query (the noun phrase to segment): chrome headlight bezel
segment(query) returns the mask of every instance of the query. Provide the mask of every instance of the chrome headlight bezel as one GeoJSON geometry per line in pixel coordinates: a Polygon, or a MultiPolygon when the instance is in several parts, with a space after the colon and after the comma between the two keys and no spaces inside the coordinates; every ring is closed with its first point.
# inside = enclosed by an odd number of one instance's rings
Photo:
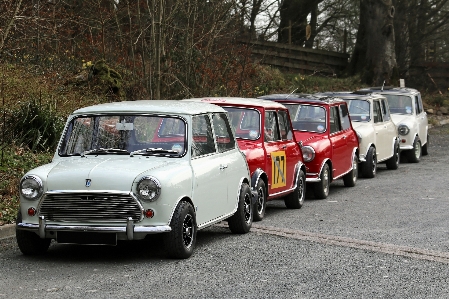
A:
{"type": "Polygon", "coordinates": [[[308,162],[312,161],[315,157],[315,151],[313,147],[309,146],[303,146],[302,149],[303,158],[304,162],[308,162]]]}
{"type": "Polygon", "coordinates": [[[37,200],[41,198],[44,190],[42,181],[38,176],[34,175],[27,175],[21,179],[19,187],[19,191],[22,197],[23,197],[28,200],[37,200]]]}
{"type": "Polygon", "coordinates": [[[398,127],[398,134],[403,136],[407,135],[410,131],[410,129],[407,125],[403,124],[400,124],[398,127]]]}
{"type": "Polygon", "coordinates": [[[136,190],[136,194],[139,199],[145,202],[152,202],[156,201],[159,197],[161,193],[161,185],[159,181],[159,180],[152,176],[145,176],[141,178],[137,184],[136,190]]]}

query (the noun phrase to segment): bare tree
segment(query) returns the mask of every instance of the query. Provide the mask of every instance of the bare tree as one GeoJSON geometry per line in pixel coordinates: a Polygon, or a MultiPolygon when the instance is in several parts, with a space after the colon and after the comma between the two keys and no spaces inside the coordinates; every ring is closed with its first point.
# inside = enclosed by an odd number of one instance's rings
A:
{"type": "Polygon", "coordinates": [[[22,4],[22,0],[15,1],[9,0],[11,1],[5,0],[1,2],[2,12],[4,8],[4,13],[0,17],[1,22],[0,25],[1,29],[0,32],[0,54],[2,53],[7,39],[9,35],[20,10],[22,4]]]}

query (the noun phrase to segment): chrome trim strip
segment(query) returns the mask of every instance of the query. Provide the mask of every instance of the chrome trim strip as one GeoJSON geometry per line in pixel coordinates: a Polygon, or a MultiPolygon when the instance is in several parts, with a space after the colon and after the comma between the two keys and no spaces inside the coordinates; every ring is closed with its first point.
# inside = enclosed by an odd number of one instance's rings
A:
{"type": "Polygon", "coordinates": [[[202,224],[197,227],[199,229],[197,230],[203,229],[207,227],[211,226],[224,220],[228,218],[234,214],[236,212],[232,213],[231,213],[221,216],[209,221],[202,224]]]}

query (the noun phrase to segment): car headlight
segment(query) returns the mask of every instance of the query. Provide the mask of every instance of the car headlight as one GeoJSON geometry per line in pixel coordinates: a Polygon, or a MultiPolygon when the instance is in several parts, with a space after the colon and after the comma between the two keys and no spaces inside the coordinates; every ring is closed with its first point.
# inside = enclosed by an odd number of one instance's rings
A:
{"type": "Polygon", "coordinates": [[[20,192],[23,197],[30,200],[36,200],[40,198],[42,196],[43,192],[43,185],[41,180],[39,177],[32,175],[27,175],[21,180],[20,185],[20,192]]]}
{"type": "Polygon", "coordinates": [[[313,160],[315,156],[315,150],[310,146],[303,146],[302,151],[303,155],[303,159],[305,162],[309,162],[313,160]]]}
{"type": "Polygon", "coordinates": [[[145,176],[138,182],[137,187],[137,195],[140,200],[151,202],[157,200],[160,195],[161,191],[161,186],[159,181],[155,178],[151,176],[145,176]]]}
{"type": "Polygon", "coordinates": [[[402,124],[398,126],[398,133],[401,135],[407,135],[410,131],[409,127],[406,125],[402,124]]]}

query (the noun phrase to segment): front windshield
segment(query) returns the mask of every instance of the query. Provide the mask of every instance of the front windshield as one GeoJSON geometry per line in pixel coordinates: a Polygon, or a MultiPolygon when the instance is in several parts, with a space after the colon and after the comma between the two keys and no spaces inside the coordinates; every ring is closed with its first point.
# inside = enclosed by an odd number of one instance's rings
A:
{"type": "Polygon", "coordinates": [[[59,155],[64,156],[73,156],[78,155],[83,156],[89,154],[123,154],[138,153],[151,155],[179,157],[184,155],[186,146],[186,122],[181,118],[166,116],[130,115],[91,115],[89,116],[81,116],[73,118],[69,123],[59,150],[59,155]]]}
{"type": "Polygon", "coordinates": [[[369,122],[371,119],[370,106],[370,102],[365,100],[353,99],[343,99],[346,101],[349,108],[349,112],[351,120],[351,121],[362,122],[369,122]]]}
{"type": "Polygon", "coordinates": [[[260,128],[261,124],[260,119],[260,115],[259,110],[248,108],[223,107],[228,113],[231,123],[234,128],[236,134],[236,138],[239,138],[253,140],[257,140],[260,135],[260,128]]]}
{"type": "Polygon", "coordinates": [[[411,115],[413,112],[412,107],[412,98],[409,96],[400,95],[382,94],[387,98],[390,109],[390,113],[395,114],[402,114],[411,115]]]}
{"type": "Polygon", "coordinates": [[[288,109],[292,120],[293,130],[314,132],[322,133],[326,131],[326,111],[324,107],[311,105],[299,104],[284,104],[288,109]]]}

